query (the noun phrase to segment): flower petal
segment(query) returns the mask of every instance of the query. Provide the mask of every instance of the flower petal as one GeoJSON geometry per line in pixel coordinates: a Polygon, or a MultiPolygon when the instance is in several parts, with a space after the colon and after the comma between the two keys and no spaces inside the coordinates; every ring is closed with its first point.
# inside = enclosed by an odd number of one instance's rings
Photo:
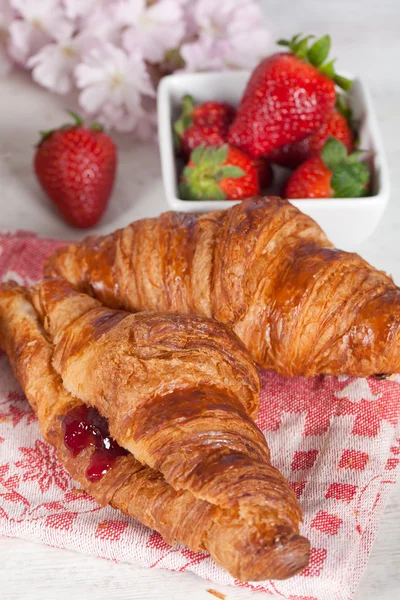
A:
{"type": "Polygon", "coordinates": [[[96,113],[106,101],[108,96],[108,88],[107,83],[103,82],[84,88],[79,97],[79,102],[80,106],[89,113],[96,113]]]}

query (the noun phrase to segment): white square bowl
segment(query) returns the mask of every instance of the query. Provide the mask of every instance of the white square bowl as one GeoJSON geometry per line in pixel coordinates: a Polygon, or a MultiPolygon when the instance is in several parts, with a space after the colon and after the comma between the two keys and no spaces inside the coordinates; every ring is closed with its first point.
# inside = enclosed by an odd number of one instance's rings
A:
{"type": "MultiPolygon", "coordinates": [[[[376,116],[370,94],[364,82],[356,77],[351,77],[354,81],[350,95],[350,103],[354,116],[360,123],[360,148],[373,152],[373,195],[365,198],[341,199],[299,199],[291,201],[294,205],[317,221],[335,245],[344,249],[351,249],[369,237],[378,224],[388,202],[390,193],[389,174],[376,116]]],[[[181,97],[190,93],[194,98],[196,103],[212,100],[226,101],[237,107],[250,75],[249,71],[228,71],[215,73],[175,74],[162,78],[158,90],[158,120],[159,142],[163,180],[167,203],[174,211],[189,212],[205,212],[230,208],[237,201],[189,201],[180,199],[178,189],[178,166],[174,151],[172,125],[179,113],[181,97]]],[[[274,188],[269,193],[279,195],[279,188],[274,188]]]]}

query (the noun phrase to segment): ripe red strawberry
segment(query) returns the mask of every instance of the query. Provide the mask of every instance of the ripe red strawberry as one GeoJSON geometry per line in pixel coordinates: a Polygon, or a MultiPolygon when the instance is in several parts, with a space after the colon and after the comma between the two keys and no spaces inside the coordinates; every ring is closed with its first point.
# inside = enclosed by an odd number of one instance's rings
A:
{"type": "Polygon", "coordinates": [[[215,146],[223,145],[226,141],[229,127],[235,115],[235,109],[228,104],[214,101],[205,102],[196,106],[193,99],[190,95],[185,95],[181,100],[182,111],[178,120],[174,124],[174,130],[177,148],[182,156],[187,160],[192,151],[200,145],[215,146]]]}
{"type": "Polygon", "coordinates": [[[253,163],[258,174],[259,184],[261,189],[268,188],[272,184],[273,178],[273,171],[270,164],[269,160],[264,157],[261,157],[253,159],[253,163]]]}
{"type": "Polygon", "coordinates": [[[334,109],[328,117],[327,121],[314,133],[300,141],[289,144],[274,150],[269,155],[270,161],[279,165],[291,168],[295,168],[310,158],[319,155],[325,143],[329,137],[334,137],[343,143],[346,147],[348,152],[352,152],[353,148],[353,135],[346,119],[340,112],[334,109]]]}
{"type": "Polygon", "coordinates": [[[331,136],[325,144],[320,155],[309,159],[294,171],[286,184],[284,196],[291,199],[308,198],[350,198],[366,196],[369,190],[371,178],[371,173],[368,163],[360,160],[360,151],[348,155],[345,145],[331,136]]]}
{"type": "Polygon", "coordinates": [[[34,158],[34,168],[39,181],[42,187],[67,221],[73,226],[81,228],[91,227],[97,223],[105,211],[112,190],[116,172],[117,160],[117,149],[110,137],[104,134],[101,127],[97,124],[90,127],[85,127],[79,117],[70,112],[75,121],[74,124],[64,126],[59,129],[43,133],[34,158]]]}
{"type": "Polygon", "coordinates": [[[348,90],[351,85],[349,81],[335,74],[332,61],[325,64],[330,48],[330,36],[325,36],[318,40],[308,48],[309,36],[301,39],[298,34],[290,42],[283,40],[277,43],[288,47],[291,52],[277,53],[263,60],[252,73],[234,120],[229,130],[228,141],[253,157],[258,157],[282,146],[302,139],[321,127],[334,107],[336,98],[335,83],[348,90]]]}
{"type": "Polygon", "coordinates": [[[258,175],[252,159],[239,150],[226,144],[220,147],[210,146],[199,146],[191,153],[188,165],[184,168],[181,179],[180,188],[181,198],[189,200],[239,200],[259,194],[260,190],[258,175]]]}

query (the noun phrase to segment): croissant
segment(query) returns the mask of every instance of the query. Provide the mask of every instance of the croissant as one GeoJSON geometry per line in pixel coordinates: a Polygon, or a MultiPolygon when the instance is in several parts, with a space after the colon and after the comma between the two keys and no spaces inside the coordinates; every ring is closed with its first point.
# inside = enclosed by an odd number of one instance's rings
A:
{"type": "Polygon", "coordinates": [[[74,478],[101,504],[110,504],[158,531],[168,543],[180,542],[195,551],[205,550],[234,577],[241,580],[284,579],[302,570],[309,560],[309,541],[297,534],[301,514],[295,495],[281,474],[270,464],[268,447],[262,435],[248,415],[257,413],[259,381],[255,365],[233,335],[222,325],[202,317],[154,313],[131,314],[106,308],[93,298],[77,292],[60,279],[40,283],[30,293],[15,284],[0,285],[0,343],[8,355],[14,371],[36,413],[45,439],[56,447],[60,459],[74,478]],[[82,432],[91,422],[103,433],[107,443],[104,447],[82,444],[82,432]]]}
{"type": "Polygon", "coordinates": [[[213,317],[232,329],[261,366],[288,376],[340,375],[345,374],[359,377],[400,372],[400,293],[390,277],[372,267],[358,255],[335,249],[315,222],[286,201],[276,197],[256,197],[244,201],[229,210],[200,215],[168,212],[158,218],[140,220],[105,237],[89,238],[60,250],[47,262],[47,275],[61,275],[110,306],[134,311],[141,310],[173,311],[213,317]]]}

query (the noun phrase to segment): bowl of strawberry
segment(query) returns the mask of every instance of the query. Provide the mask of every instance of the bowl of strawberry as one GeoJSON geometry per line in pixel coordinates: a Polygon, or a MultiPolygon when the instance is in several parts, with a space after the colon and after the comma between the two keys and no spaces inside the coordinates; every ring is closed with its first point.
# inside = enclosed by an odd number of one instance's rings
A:
{"type": "Polygon", "coordinates": [[[168,204],[174,210],[188,212],[205,212],[229,208],[233,204],[253,195],[279,195],[285,197],[320,224],[334,243],[350,248],[368,237],[379,222],[389,198],[388,170],[374,108],[366,85],[359,77],[345,76],[334,71],[334,61],[329,58],[331,41],[328,35],[314,41],[311,36],[295,36],[291,41],[279,40],[283,49],[263,59],[253,72],[233,71],[216,73],[174,74],[163,78],[158,89],[158,118],[160,151],[165,192],[168,204]]]}

